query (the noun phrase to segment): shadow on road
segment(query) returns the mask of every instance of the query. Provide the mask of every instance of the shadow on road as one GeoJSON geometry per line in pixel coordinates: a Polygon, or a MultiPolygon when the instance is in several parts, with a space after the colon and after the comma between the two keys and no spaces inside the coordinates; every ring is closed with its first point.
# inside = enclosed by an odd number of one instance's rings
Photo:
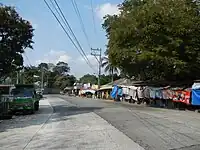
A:
{"type": "Polygon", "coordinates": [[[55,106],[53,107],[54,111],[54,112],[58,118],[61,117],[76,115],[81,114],[93,112],[97,110],[99,110],[103,108],[101,107],[83,107],[69,106],[57,105],[59,106],[55,106]]]}
{"type": "Polygon", "coordinates": [[[64,120],[73,119],[67,117],[69,116],[81,114],[88,113],[92,112],[96,110],[103,109],[100,107],[81,107],[62,105],[56,105],[54,106],[53,107],[53,115],[50,117],[50,110],[49,106],[42,106],[39,111],[32,115],[24,115],[14,116],[13,119],[8,120],[4,120],[4,121],[0,123],[0,133],[8,131],[10,129],[18,129],[23,131],[24,128],[38,125],[42,125],[44,123],[50,123],[64,120]],[[51,118],[51,121],[47,121],[50,119],[48,118],[51,118]]]}

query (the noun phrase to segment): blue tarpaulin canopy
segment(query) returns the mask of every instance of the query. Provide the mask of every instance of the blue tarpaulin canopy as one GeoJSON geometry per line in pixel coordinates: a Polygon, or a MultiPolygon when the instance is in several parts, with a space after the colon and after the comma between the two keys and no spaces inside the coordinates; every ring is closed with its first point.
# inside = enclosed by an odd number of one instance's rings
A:
{"type": "Polygon", "coordinates": [[[117,95],[118,90],[118,86],[114,86],[114,87],[110,95],[111,95],[112,98],[115,99],[117,95]]]}
{"type": "Polygon", "coordinates": [[[200,105],[200,90],[197,89],[193,89],[192,92],[192,105],[200,105]]]}

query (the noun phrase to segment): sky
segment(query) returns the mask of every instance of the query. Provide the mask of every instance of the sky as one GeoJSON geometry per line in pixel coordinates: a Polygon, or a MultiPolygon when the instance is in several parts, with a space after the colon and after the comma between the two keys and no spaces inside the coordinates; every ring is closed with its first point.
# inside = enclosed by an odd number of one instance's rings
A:
{"type": "MultiPolygon", "coordinates": [[[[57,0],[65,16],[68,21],[81,45],[92,65],[92,68],[88,66],[88,65],[81,56],[78,51],[73,45],[64,32],[45,4],[43,0],[0,0],[0,3],[7,5],[14,6],[21,17],[31,22],[32,25],[35,30],[33,40],[34,40],[33,49],[27,49],[24,57],[24,61],[25,65],[37,65],[42,62],[55,64],[60,61],[63,61],[68,63],[71,69],[70,73],[79,78],[85,74],[97,74],[98,66],[97,62],[92,54],[91,56],[91,51],[86,39],[82,30],[81,25],[72,5],[71,0],[57,0]]],[[[92,11],[91,6],[91,0],[76,0],[89,40],[90,45],[94,48],[101,48],[103,53],[104,51],[105,53],[107,41],[106,34],[101,25],[103,22],[103,17],[108,14],[112,15],[114,14],[118,14],[119,12],[117,5],[123,1],[121,0],[93,0],[93,5],[94,11],[92,11]],[[93,20],[93,15],[94,17],[94,23],[93,20]]],[[[47,0],[49,3],[51,1],[47,0]]]]}

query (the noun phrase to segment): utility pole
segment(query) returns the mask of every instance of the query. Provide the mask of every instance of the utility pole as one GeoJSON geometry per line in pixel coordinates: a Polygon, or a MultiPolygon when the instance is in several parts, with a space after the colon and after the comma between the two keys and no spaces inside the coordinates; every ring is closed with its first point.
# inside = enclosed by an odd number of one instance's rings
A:
{"type": "Polygon", "coordinates": [[[49,81],[49,76],[47,74],[47,85],[46,83],[47,89],[49,87],[48,84],[49,84],[48,79],[49,81]]]}
{"type": "Polygon", "coordinates": [[[25,77],[24,68],[23,66],[22,73],[22,84],[26,83],[25,82],[25,77]]]}
{"type": "Polygon", "coordinates": [[[91,48],[91,55],[93,55],[97,60],[99,65],[98,68],[98,89],[100,89],[100,86],[101,82],[100,84],[101,71],[102,61],[101,54],[102,56],[101,51],[103,51],[99,48],[95,49],[91,48]],[[97,57],[98,55],[99,59],[97,57]]]}
{"type": "Polygon", "coordinates": [[[17,69],[17,77],[16,84],[19,84],[19,71],[17,69]]]}
{"type": "Polygon", "coordinates": [[[41,71],[41,89],[45,88],[44,87],[44,70],[42,66],[41,71]]]}

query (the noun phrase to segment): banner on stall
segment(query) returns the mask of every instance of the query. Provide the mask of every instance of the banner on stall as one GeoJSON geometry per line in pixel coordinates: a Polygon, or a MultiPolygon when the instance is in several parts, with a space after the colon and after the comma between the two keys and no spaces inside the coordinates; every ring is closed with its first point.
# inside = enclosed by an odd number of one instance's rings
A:
{"type": "Polygon", "coordinates": [[[190,104],[190,98],[191,92],[189,91],[174,91],[173,97],[173,101],[176,102],[181,102],[186,104],[190,104]]]}

